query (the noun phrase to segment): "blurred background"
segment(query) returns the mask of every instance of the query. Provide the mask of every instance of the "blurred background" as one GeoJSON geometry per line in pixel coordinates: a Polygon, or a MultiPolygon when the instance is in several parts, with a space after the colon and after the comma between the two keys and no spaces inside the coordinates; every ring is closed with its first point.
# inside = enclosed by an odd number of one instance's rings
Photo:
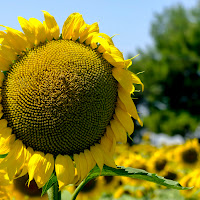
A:
{"type": "MultiPolygon", "coordinates": [[[[147,182],[137,181],[133,181],[129,179],[122,179],[118,177],[101,177],[91,183],[87,184],[79,198],[80,200],[93,199],[110,200],[114,199],[127,200],[131,199],[150,200],[198,200],[200,197],[199,191],[200,187],[200,149],[199,145],[200,131],[200,1],[196,0],[152,0],[154,1],[142,0],[123,1],[117,0],[102,0],[97,2],[91,1],[68,1],[61,0],[57,2],[51,0],[35,1],[20,0],[18,1],[5,1],[1,2],[0,23],[7,26],[20,30],[20,26],[17,20],[17,16],[22,16],[27,19],[33,17],[43,21],[43,14],[39,10],[45,10],[54,16],[60,28],[68,15],[74,12],[80,12],[87,23],[99,22],[100,32],[104,32],[110,36],[117,34],[113,39],[115,44],[124,54],[125,59],[131,58],[138,54],[129,70],[137,74],[144,84],[145,88],[144,93],[140,92],[141,87],[136,85],[136,91],[133,96],[135,104],[144,123],[143,128],[136,124],[134,133],[127,146],[121,145],[117,146],[116,161],[118,165],[128,166],[141,168],[160,175],[170,179],[179,181],[183,186],[196,186],[192,190],[184,192],[177,191],[163,188],[147,182]]],[[[73,191],[74,187],[70,187],[62,194],[64,198],[70,195],[68,191],[73,191]]]]}
{"type": "MultiPolygon", "coordinates": [[[[186,7],[181,4],[163,9],[163,11],[155,14],[150,27],[150,32],[153,43],[145,48],[138,48],[135,52],[140,54],[137,58],[133,60],[133,64],[130,68],[131,71],[136,72],[143,72],[138,75],[144,83],[145,87],[144,93],[138,93],[134,96],[138,96],[137,104],[144,122],[144,127],[140,129],[139,134],[140,135],[147,130],[154,133],[162,133],[170,136],[174,136],[175,140],[180,142],[188,138],[200,137],[199,127],[200,123],[200,54],[199,48],[200,46],[200,2],[197,1],[193,7],[186,7]]],[[[131,52],[128,56],[129,58],[135,56],[131,52]]],[[[162,138],[169,139],[165,135],[161,135],[162,138]]],[[[174,142],[170,137],[170,142],[174,142]]],[[[159,140],[159,136],[155,137],[159,140]]],[[[140,141],[135,140],[136,143],[140,141]]]]}

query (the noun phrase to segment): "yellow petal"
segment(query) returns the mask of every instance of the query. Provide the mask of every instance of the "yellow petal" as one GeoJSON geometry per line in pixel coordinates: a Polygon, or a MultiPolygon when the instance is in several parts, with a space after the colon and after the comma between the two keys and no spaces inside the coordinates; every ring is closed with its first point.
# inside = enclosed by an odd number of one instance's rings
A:
{"type": "Polygon", "coordinates": [[[101,38],[99,39],[98,40],[99,45],[100,44],[97,50],[98,50],[99,54],[100,53],[106,52],[104,51],[110,52],[110,46],[108,42],[106,42],[108,41],[102,38],[101,38]]]}
{"type": "Polygon", "coordinates": [[[115,141],[116,139],[115,134],[113,132],[111,128],[111,126],[107,126],[106,129],[106,134],[108,138],[112,141],[114,137],[115,141]]]}
{"type": "Polygon", "coordinates": [[[80,34],[80,38],[79,42],[81,43],[85,42],[85,41],[91,33],[99,33],[99,27],[97,22],[96,22],[91,25],[87,25],[87,26],[80,34]]]}
{"type": "Polygon", "coordinates": [[[87,165],[88,169],[87,171],[88,173],[93,169],[96,164],[96,163],[91,153],[87,148],[86,150],[84,150],[85,157],[87,161],[87,165]]]}
{"type": "Polygon", "coordinates": [[[4,113],[0,111],[0,120],[2,118],[3,114],[4,113]]]}
{"type": "MultiPolygon", "coordinates": [[[[17,56],[17,52],[9,46],[5,45],[0,45],[0,55],[4,58],[2,59],[10,61],[13,62],[11,61],[16,60],[17,56]]],[[[7,67],[6,65],[5,67],[7,67]]]]}
{"type": "Polygon", "coordinates": [[[13,160],[15,161],[7,167],[7,170],[10,181],[11,180],[16,177],[16,176],[21,170],[21,168],[23,168],[25,160],[26,154],[25,148],[26,148],[23,144],[21,147],[21,150],[19,150],[19,154],[17,151],[15,153],[16,156],[18,154],[20,155],[18,159],[17,160],[13,160]],[[14,166],[16,167],[13,167],[14,166]]]}
{"type": "Polygon", "coordinates": [[[111,156],[112,155],[113,155],[115,151],[116,141],[115,142],[115,138],[116,137],[112,138],[112,140],[108,138],[107,134],[105,134],[101,139],[101,144],[104,148],[106,151],[107,152],[109,152],[111,156]]]}
{"type": "Polygon", "coordinates": [[[132,65],[132,60],[130,59],[126,59],[128,60],[124,60],[125,64],[125,67],[128,68],[132,65]]]}
{"type": "Polygon", "coordinates": [[[55,164],[55,169],[58,181],[59,186],[59,190],[60,190],[65,186],[72,183],[73,180],[75,175],[75,170],[74,165],[72,160],[68,155],[62,156],[63,155],[59,155],[56,157],[55,164]]]}
{"type": "Polygon", "coordinates": [[[81,180],[83,180],[88,174],[88,170],[87,161],[85,156],[84,153],[81,152],[79,155],[80,165],[81,176],[81,180]]]}
{"type": "Polygon", "coordinates": [[[81,176],[80,161],[78,154],[74,154],[73,156],[76,166],[77,172],[78,180],[80,180],[81,176]]]}
{"type": "Polygon", "coordinates": [[[37,45],[41,43],[45,42],[46,38],[47,38],[44,25],[38,20],[34,18],[30,18],[29,21],[32,25],[34,28],[34,35],[35,39],[34,44],[37,45]]]}
{"type": "Polygon", "coordinates": [[[39,169],[35,171],[34,178],[39,188],[43,187],[49,179],[51,176],[53,172],[54,168],[54,159],[52,154],[47,153],[43,158],[41,163],[40,168],[37,168],[39,169]]]}
{"type": "Polygon", "coordinates": [[[65,39],[72,39],[72,36],[74,40],[78,39],[79,35],[79,28],[84,25],[84,21],[81,14],[77,13],[72,13],[66,20],[64,23],[62,30],[62,38],[65,39]]]}
{"type": "Polygon", "coordinates": [[[7,127],[7,123],[8,123],[6,119],[1,119],[0,122],[0,133],[1,135],[1,130],[7,127]]]}
{"type": "Polygon", "coordinates": [[[95,32],[91,32],[93,33],[88,34],[86,41],[85,39],[85,44],[88,45],[90,45],[93,38],[97,37],[98,35],[99,34],[95,32]]]}
{"type": "Polygon", "coordinates": [[[44,13],[45,23],[44,23],[45,25],[47,37],[48,40],[57,39],[59,38],[60,32],[59,27],[54,17],[51,15],[46,11],[41,11],[44,13]]]}
{"type": "Polygon", "coordinates": [[[17,174],[16,178],[22,177],[23,176],[27,174],[28,172],[28,163],[31,157],[34,153],[33,149],[30,147],[26,148],[28,149],[24,148],[25,154],[26,155],[24,164],[23,168],[22,168],[20,173],[18,174],[17,174]]]}
{"type": "MultiPolygon", "coordinates": [[[[14,134],[10,135],[10,132],[6,135],[7,134],[1,135],[0,144],[0,154],[6,154],[10,151],[11,145],[13,145],[15,141],[15,136],[14,134]]],[[[11,128],[7,129],[8,130],[11,128]]]]}
{"type": "Polygon", "coordinates": [[[134,129],[134,125],[133,120],[132,120],[130,115],[122,109],[120,107],[116,107],[115,112],[116,115],[119,120],[124,127],[125,129],[128,133],[130,136],[133,133],[134,129]]]}
{"type": "Polygon", "coordinates": [[[4,168],[7,167],[8,176],[11,181],[17,173],[18,173],[20,168],[24,165],[25,156],[24,149],[25,148],[21,141],[20,140],[16,140],[12,146],[9,153],[0,164],[0,168],[4,168]]]}
{"type": "Polygon", "coordinates": [[[90,151],[99,168],[100,168],[100,172],[103,168],[104,162],[103,153],[97,146],[97,144],[94,145],[96,146],[91,146],[90,149],[90,151]]]}
{"type": "Polygon", "coordinates": [[[124,104],[120,99],[121,98],[117,97],[117,106],[118,106],[123,110],[127,112],[126,108],[124,104]]]}
{"type": "Polygon", "coordinates": [[[138,76],[133,73],[131,73],[132,81],[132,83],[136,84],[140,84],[142,87],[142,92],[144,90],[144,86],[140,79],[138,78],[140,77],[136,77],[138,76]]]}
{"type": "Polygon", "coordinates": [[[22,53],[20,52],[27,49],[25,48],[30,48],[30,46],[28,42],[27,43],[27,39],[23,33],[19,31],[6,26],[2,26],[6,28],[6,30],[5,30],[7,34],[4,37],[4,41],[1,43],[4,44],[4,43],[8,45],[13,49],[19,54],[22,53]]]}
{"type": "Polygon", "coordinates": [[[33,24],[24,18],[22,17],[18,17],[18,20],[25,35],[28,41],[31,45],[32,48],[35,43],[36,37],[35,32],[35,28],[33,24]]]}
{"type": "Polygon", "coordinates": [[[124,59],[119,56],[115,54],[110,53],[106,51],[106,52],[103,53],[103,57],[112,65],[115,67],[125,68],[125,66],[124,59]]]}
{"type": "Polygon", "coordinates": [[[112,70],[112,74],[114,77],[127,92],[132,93],[134,91],[134,87],[132,83],[131,72],[130,72],[127,70],[122,68],[118,68],[114,67],[112,70]]]}
{"type": "MultiPolygon", "coordinates": [[[[0,141],[4,140],[5,139],[11,135],[12,131],[13,130],[9,127],[5,127],[5,128],[0,129],[0,141]]],[[[3,120],[3,119],[2,118],[2,120],[3,120]]]]}
{"type": "Polygon", "coordinates": [[[110,152],[110,149],[112,145],[112,141],[105,135],[101,138],[101,142],[100,143],[104,148],[107,152],[110,152]]]}
{"type": "Polygon", "coordinates": [[[99,53],[104,53],[102,52],[108,51],[109,53],[110,49],[110,46],[106,39],[99,37],[99,34],[96,35],[96,36],[92,38],[90,45],[92,49],[96,49],[97,48],[97,44],[99,44],[98,49],[97,49],[99,53]]]}
{"type": "Polygon", "coordinates": [[[115,134],[116,140],[117,141],[121,142],[125,144],[127,141],[127,137],[126,132],[124,128],[119,121],[115,118],[114,120],[111,120],[110,125],[111,123],[111,128],[114,134],[115,134]]]}
{"type": "Polygon", "coordinates": [[[118,86],[118,95],[121,101],[122,101],[125,106],[128,113],[135,119],[139,122],[142,127],[143,125],[143,124],[141,120],[138,115],[137,110],[134,103],[133,102],[129,93],[122,88],[123,87],[118,86]]]}
{"type": "Polygon", "coordinates": [[[40,152],[34,152],[34,153],[31,157],[28,163],[28,171],[29,177],[28,186],[29,186],[31,179],[32,181],[34,177],[37,170],[40,169],[41,166],[43,162],[44,158],[44,153],[40,152]]]}
{"type": "Polygon", "coordinates": [[[99,37],[100,36],[105,39],[106,39],[109,44],[109,45],[113,45],[114,47],[114,44],[111,37],[104,33],[99,33],[99,37]]]}
{"type": "Polygon", "coordinates": [[[119,51],[119,49],[113,45],[110,45],[111,54],[113,54],[123,59],[124,61],[124,59],[123,55],[121,51],[119,51]]]}
{"type": "Polygon", "coordinates": [[[1,49],[0,52],[0,70],[3,71],[8,71],[10,68],[9,64],[10,66],[12,64],[12,60],[8,60],[4,58],[4,55],[2,55],[3,51],[1,49]]]}
{"type": "Polygon", "coordinates": [[[101,150],[103,153],[104,161],[105,165],[109,166],[113,168],[116,168],[116,165],[111,154],[109,152],[105,151],[105,150],[102,146],[102,145],[97,144],[97,146],[96,144],[97,148],[101,149],[101,150]]]}
{"type": "Polygon", "coordinates": [[[72,36],[72,40],[75,41],[79,38],[80,34],[80,31],[81,27],[85,27],[85,23],[81,14],[74,22],[72,36]]]}

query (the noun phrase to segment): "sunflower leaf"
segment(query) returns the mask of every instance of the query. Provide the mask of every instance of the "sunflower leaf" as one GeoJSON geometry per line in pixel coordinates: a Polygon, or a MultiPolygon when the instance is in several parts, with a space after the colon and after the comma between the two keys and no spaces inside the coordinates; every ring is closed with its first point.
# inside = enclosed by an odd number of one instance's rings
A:
{"type": "Polygon", "coordinates": [[[192,189],[189,187],[185,187],[181,186],[178,182],[172,180],[166,179],[165,178],[152,173],[150,173],[146,171],[141,169],[137,169],[129,167],[126,168],[122,166],[119,166],[116,168],[109,167],[104,165],[104,166],[101,172],[100,173],[100,169],[97,166],[92,169],[86,179],[86,183],[87,182],[99,176],[122,176],[139,179],[148,181],[156,183],[160,185],[166,186],[166,187],[174,189],[181,190],[192,189]]]}
{"type": "Polygon", "coordinates": [[[42,196],[46,193],[48,189],[52,187],[53,185],[57,183],[57,178],[55,174],[53,172],[50,178],[46,184],[42,187],[42,192],[41,196],[42,196]]]}

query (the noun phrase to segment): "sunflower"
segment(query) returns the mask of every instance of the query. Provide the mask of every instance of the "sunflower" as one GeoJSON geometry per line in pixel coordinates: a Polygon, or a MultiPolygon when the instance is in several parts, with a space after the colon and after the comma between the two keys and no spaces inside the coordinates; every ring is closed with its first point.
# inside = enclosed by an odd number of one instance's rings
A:
{"type": "Polygon", "coordinates": [[[134,128],[132,117],[142,124],[131,96],[134,91],[134,84],[141,84],[143,89],[143,85],[138,77],[127,69],[132,63],[131,59],[124,60],[123,55],[114,45],[112,38],[103,33],[99,33],[98,23],[86,24],[80,13],[72,13],[64,23],[61,33],[54,17],[47,12],[43,10],[45,21],[42,23],[33,17],[27,20],[22,17],[17,17],[24,33],[6,26],[4,31],[0,31],[0,117],[0,154],[8,154],[0,164],[0,169],[6,169],[10,180],[29,174],[28,186],[34,178],[39,188],[45,185],[51,175],[55,171],[60,189],[69,184],[73,183],[77,184],[86,177],[88,172],[97,164],[101,171],[104,164],[112,167],[116,167],[113,157],[116,141],[126,143],[128,134],[133,134],[134,128]]]}
{"type": "Polygon", "coordinates": [[[6,188],[10,186],[10,184],[11,184],[5,171],[4,170],[0,170],[0,200],[7,199],[9,199],[9,195],[7,193],[6,188]]]}
{"type": "Polygon", "coordinates": [[[142,156],[143,158],[148,159],[158,150],[158,148],[150,144],[142,143],[140,144],[136,144],[130,147],[129,150],[129,151],[134,152],[134,153],[142,156]]]}
{"type": "Polygon", "coordinates": [[[119,176],[100,176],[99,178],[98,176],[98,181],[101,183],[102,187],[102,189],[103,193],[108,195],[109,196],[113,194],[120,185],[122,183],[121,181],[121,177],[119,176]]]}
{"type": "Polygon", "coordinates": [[[169,161],[168,157],[166,153],[165,154],[166,150],[165,148],[161,148],[157,150],[152,156],[149,160],[147,167],[147,171],[151,172],[152,173],[156,173],[161,176],[165,176],[166,174],[169,170],[170,160],[169,161]]]}
{"type": "Polygon", "coordinates": [[[182,193],[185,197],[190,198],[199,199],[200,197],[200,170],[198,169],[196,169],[192,171],[186,175],[181,179],[180,180],[180,184],[184,186],[185,187],[193,187],[193,188],[189,190],[181,191],[181,195],[182,193]]]}
{"type": "Polygon", "coordinates": [[[179,167],[184,170],[190,170],[195,168],[199,168],[200,160],[200,156],[199,151],[200,153],[200,148],[199,143],[197,138],[193,138],[195,139],[187,140],[185,144],[179,145],[174,149],[174,157],[177,161],[179,163],[179,167]]]}
{"type": "Polygon", "coordinates": [[[127,151],[123,154],[122,154],[116,158],[116,161],[117,165],[122,166],[136,168],[142,169],[146,170],[147,166],[146,167],[147,163],[147,159],[146,159],[139,154],[136,153],[131,151],[127,151]]]}
{"type": "MultiPolygon", "coordinates": [[[[97,178],[97,179],[93,179],[88,182],[82,189],[79,193],[76,199],[79,200],[95,200],[100,198],[104,189],[103,184],[101,179],[99,179],[100,177],[97,178]]],[[[68,191],[71,195],[75,191],[76,187],[75,185],[67,185],[62,192],[68,191]]]]}
{"type": "Polygon", "coordinates": [[[48,199],[47,194],[46,194],[41,197],[41,194],[42,190],[38,188],[34,180],[32,180],[29,187],[25,184],[28,179],[28,175],[26,175],[17,179],[13,180],[15,181],[10,181],[8,176],[6,172],[4,170],[0,170],[0,200],[8,200],[12,199],[19,200],[37,200],[39,199],[44,200],[48,199]]]}

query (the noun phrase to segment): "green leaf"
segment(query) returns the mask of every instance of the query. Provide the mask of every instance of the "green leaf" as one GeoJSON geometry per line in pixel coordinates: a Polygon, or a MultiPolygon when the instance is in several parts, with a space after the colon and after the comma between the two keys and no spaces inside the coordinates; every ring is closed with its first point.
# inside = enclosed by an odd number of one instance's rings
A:
{"type": "Polygon", "coordinates": [[[0,154],[0,158],[4,158],[9,154],[2,154],[1,156],[0,154]]]}
{"type": "Polygon", "coordinates": [[[48,189],[52,187],[53,185],[57,183],[57,178],[55,174],[53,172],[49,180],[42,188],[42,192],[41,196],[42,196],[46,193],[48,189]]]}
{"type": "Polygon", "coordinates": [[[87,182],[99,176],[122,176],[139,179],[148,181],[156,183],[160,185],[167,186],[165,187],[181,190],[191,189],[192,188],[182,186],[177,182],[172,180],[166,179],[165,178],[152,173],[148,173],[147,171],[141,169],[137,169],[129,167],[126,168],[122,166],[118,166],[117,168],[113,168],[106,166],[104,166],[100,174],[100,170],[96,165],[90,172],[86,179],[86,183],[87,182]]]}

